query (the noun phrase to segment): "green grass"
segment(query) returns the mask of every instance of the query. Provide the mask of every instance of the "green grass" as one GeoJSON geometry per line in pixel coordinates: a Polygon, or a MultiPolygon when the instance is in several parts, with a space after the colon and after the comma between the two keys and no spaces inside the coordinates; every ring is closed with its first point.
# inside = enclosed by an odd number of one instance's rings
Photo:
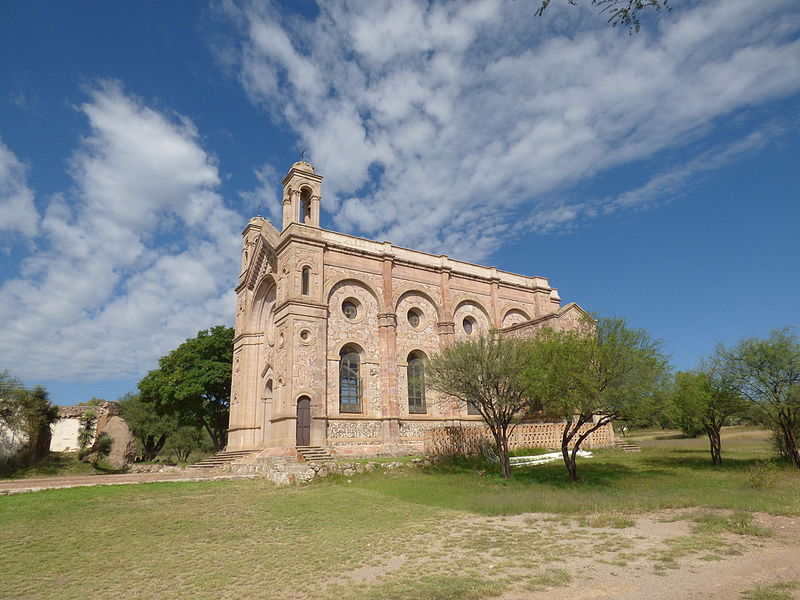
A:
{"type": "Polygon", "coordinates": [[[769,585],[757,586],[749,590],[743,591],[742,596],[743,600],[793,600],[798,597],[791,593],[800,590],[800,581],[787,581],[769,585]]]}
{"type": "Polygon", "coordinates": [[[572,579],[571,575],[563,569],[550,569],[543,573],[527,577],[525,581],[525,587],[531,591],[537,591],[564,586],[570,583],[572,579]]]}
{"type": "Polygon", "coordinates": [[[515,470],[510,481],[502,480],[491,466],[476,458],[455,460],[442,464],[389,476],[373,474],[355,480],[352,485],[376,491],[397,499],[438,507],[491,515],[516,514],[523,512],[584,513],[634,513],[663,508],[702,507],[792,515],[800,515],[800,474],[788,464],[775,463],[774,485],[767,489],[751,485],[747,474],[754,465],[764,460],[761,451],[733,450],[725,453],[722,467],[712,466],[706,450],[676,447],[644,449],[641,454],[598,449],[592,459],[579,460],[578,468],[582,481],[575,485],[568,480],[563,463],[558,462],[515,470]]]}
{"type": "Polygon", "coordinates": [[[63,489],[0,498],[0,598],[84,599],[89,588],[93,597],[124,597],[132,600],[159,597],[179,599],[246,598],[349,600],[414,597],[420,600],[492,598],[512,589],[522,595],[531,590],[568,584],[569,580],[560,570],[562,558],[602,537],[594,552],[598,562],[618,566],[634,560],[664,568],[678,566],[686,556],[717,558],[737,543],[754,543],[767,533],[748,514],[755,511],[800,515],[800,474],[788,467],[776,464],[774,485],[768,489],[748,484],[748,469],[765,458],[759,448],[742,447],[726,452],[722,468],[711,467],[706,450],[655,443],[638,454],[598,450],[594,459],[579,461],[580,484],[571,484],[560,462],[518,471],[506,482],[480,460],[464,459],[433,466],[372,472],[350,477],[334,477],[301,487],[278,488],[262,480],[206,483],[171,483],[63,489]],[[667,540],[645,557],[637,555],[629,532],[638,514],[658,508],[699,507],[685,518],[694,520],[691,533],[667,540]],[[551,518],[538,515],[514,517],[523,513],[552,513],[551,518]]]}

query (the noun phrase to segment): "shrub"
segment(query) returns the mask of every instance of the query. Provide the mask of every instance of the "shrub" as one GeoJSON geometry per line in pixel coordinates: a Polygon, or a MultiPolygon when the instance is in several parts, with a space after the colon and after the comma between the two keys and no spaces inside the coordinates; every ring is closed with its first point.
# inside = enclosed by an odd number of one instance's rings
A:
{"type": "Polygon", "coordinates": [[[97,423],[98,415],[93,411],[87,411],[80,417],[80,426],[78,436],[78,441],[81,449],[87,448],[94,438],[96,423],[97,423]]]}
{"type": "MultiPolygon", "coordinates": [[[[781,459],[791,462],[793,461],[790,450],[787,448],[785,436],[781,430],[777,428],[773,428],[770,435],[771,443],[774,450],[781,459]]],[[[800,435],[800,424],[800,422],[793,432],[796,440],[800,435]]]]}
{"type": "Polygon", "coordinates": [[[99,460],[106,457],[110,454],[113,444],[113,438],[106,432],[100,434],[92,448],[92,450],[97,456],[99,460]]]}
{"type": "Polygon", "coordinates": [[[778,480],[778,469],[775,464],[769,461],[759,461],[747,471],[747,481],[750,486],[757,489],[766,489],[775,487],[778,480]]]}

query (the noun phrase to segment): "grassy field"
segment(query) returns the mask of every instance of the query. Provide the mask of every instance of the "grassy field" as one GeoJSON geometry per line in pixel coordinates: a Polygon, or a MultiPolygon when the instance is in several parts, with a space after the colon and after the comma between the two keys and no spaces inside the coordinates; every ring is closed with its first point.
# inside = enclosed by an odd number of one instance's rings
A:
{"type": "Polygon", "coordinates": [[[584,482],[571,484],[561,463],[515,471],[512,481],[503,481],[482,462],[462,460],[427,468],[411,468],[328,479],[303,487],[277,488],[263,481],[163,484],[66,489],[0,498],[0,598],[74,598],[95,597],[156,598],[361,598],[476,599],[490,597],[509,589],[536,590],[568,583],[571,575],[558,568],[558,556],[577,542],[602,536],[604,547],[619,554],[629,542],[619,534],[650,510],[671,508],[728,509],[736,512],[725,518],[713,512],[693,514],[691,533],[679,542],[668,542],[645,558],[663,567],[685,552],[713,553],[720,530],[756,537],[768,534],[750,523],[752,511],[800,516],[800,475],[788,466],[768,464],[769,450],[763,433],[731,429],[723,442],[724,467],[712,468],[702,440],[677,440],[668,431],[633,437],[644,447],[641,455],[603,449],[578,465],[584,482]],[[522,576],[515,566],[522,559],[532,566],[522,576]],[[523,513],[551,513],[530,518],[523,513]]]}

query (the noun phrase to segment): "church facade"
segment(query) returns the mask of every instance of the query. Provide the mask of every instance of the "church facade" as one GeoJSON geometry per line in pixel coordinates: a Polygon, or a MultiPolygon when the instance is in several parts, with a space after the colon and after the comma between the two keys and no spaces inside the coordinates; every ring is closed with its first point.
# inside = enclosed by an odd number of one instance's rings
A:
{"type": "Polygon", "coordinates": [[[320,228],[321,177],[307,161],[294,162],[283,181],[283,223],[280,231],[262,217],[251,218],[243,233],[242,265],[238,283],[228,450],[262,450],[260,456],[295,456],[297,446],[324,446],[341,455],[399,454],[422,451],[424,432],[432,427],[479,424],[482,418],[463,407],[442,402],[424,386],[424,361],[450,342],[497,330],[500,335],[523,336],[540,326],[573,327],[585,313],[574,303],[561,308],[558,292],[542,277],[529,277],[328,230],[320,228]]]}

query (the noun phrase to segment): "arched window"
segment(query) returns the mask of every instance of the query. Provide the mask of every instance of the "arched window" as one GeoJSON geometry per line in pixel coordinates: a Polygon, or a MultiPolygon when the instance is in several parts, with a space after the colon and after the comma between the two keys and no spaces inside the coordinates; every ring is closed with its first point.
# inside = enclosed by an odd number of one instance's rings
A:
{"type": "Polygon", "coordinates": [[[357,350],[351,346],[344,346],[340,352],[339,381],[339,408],[341,413],[361,413],[361,390],[360,367],[360,356],[357,350]]]}
{"type": "Polygon", "coordinates": [[[409,413],[426,414],[424,370],[424,356],[419,352],[414,351],[408,356],[407,365],[408,397],[409,413]]]}
{"type": "Polygon", "coordinates": [[[308,188],[302,188],[300,199],[300,212],[299,219],[301,223],[311,224],[311,190],[308,188]]]}
{"type": "Polygon", "coordinates": [[[309,295],[310,291],[310,275],[311,271],[310,267],[306,266],[307,267],[303,267],[301,275],[301,291],[302,295],[309,295]]]}

